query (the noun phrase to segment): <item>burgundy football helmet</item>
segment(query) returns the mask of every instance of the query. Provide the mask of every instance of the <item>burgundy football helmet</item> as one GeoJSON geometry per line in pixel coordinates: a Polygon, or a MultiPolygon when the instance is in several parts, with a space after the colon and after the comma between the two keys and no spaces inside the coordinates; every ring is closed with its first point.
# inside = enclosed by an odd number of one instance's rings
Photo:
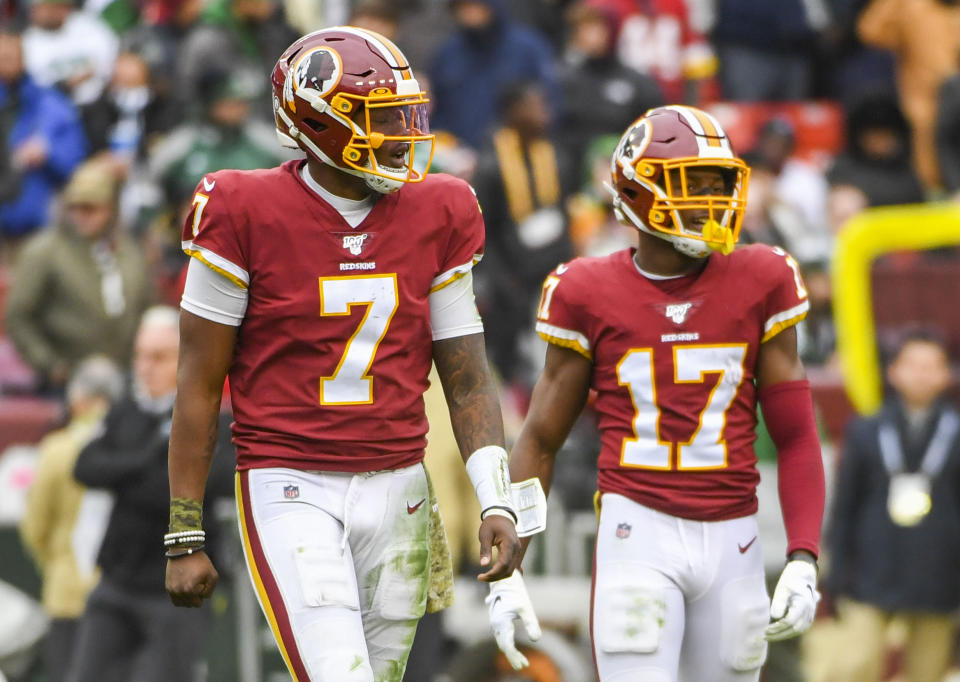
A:
{"type": "Polygon", "coordinates": [[[671,242],[678,251],[692,257],[704,258],[712,249],[726,254],[732,251],[738,238],[746,204],[749,167],[733,154],[729,139],[718,121],[711,115],[693,107],[673,105],[651,109],[629,127],[620,140],[611,160],[612,184],[607,186],[612,194],[615,212],[621,221],[638,229],[671,242]],[[708,194],[689,191],[687,172],[693,168],[717,169],[723,177],[724,192],[708,194]],[[684,212],[707,213],[699,226],[684,223],[684,212]]]}
{"type": "Polygon", "coordinates": [[[272,73],[273,106],[278,136],[284,146],[302,149],[312,158],[364,179],[369,187],[380,193],[396,192],[405,182],[422,182],[433,156],[434,136],[429,133],[426,111],[426,99],[405,57],[391,41],[372,31],[345,26],[315,31],[294,42],[281,56],[272,73]],[[376,158],[375,151],[393,142],[393,154],[399,165],[390,165],[376,158]],[[421,156],[415,168],[415,154],[421,156]]]}

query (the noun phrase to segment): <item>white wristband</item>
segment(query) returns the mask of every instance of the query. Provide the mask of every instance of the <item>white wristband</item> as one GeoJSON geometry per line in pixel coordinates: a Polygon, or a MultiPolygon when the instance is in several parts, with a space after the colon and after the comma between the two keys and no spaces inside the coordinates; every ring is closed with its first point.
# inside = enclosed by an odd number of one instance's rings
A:
{"type": "Polygon", "coordinates": [[[473,452],[466,462],[466,469],[473,485],[482,510],[481,517],[493,512],[495,508],[501,509],[507,512],[512,516],[512,520],[516,521],[516,513],[513,505],[507,452],[500,446],[486,446],[473,452]]]}
{"type": "Polygon", "coordinates": [[[491,516],[501,516],[510,520],[511,522],[516,523],[516,520],[509,510],[502,509],[499,507],[493,507],[485,509],[481,514],[481,521],[491,516]]]}

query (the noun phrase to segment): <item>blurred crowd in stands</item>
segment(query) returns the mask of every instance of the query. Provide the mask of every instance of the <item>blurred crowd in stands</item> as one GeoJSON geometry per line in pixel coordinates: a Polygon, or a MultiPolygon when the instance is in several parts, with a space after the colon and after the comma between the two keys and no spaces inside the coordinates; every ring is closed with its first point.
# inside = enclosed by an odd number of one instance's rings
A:
{"type": "MultiPolygon", "coordinates": [[[[619,133],[646,109],[670,102],[704,107],[721,119],[752,172],[741,241],[781,245],[799,261],[811,300],[811,314],[799,328],[802,358],[809,367],[831,370],[836,362],[830,269],[836,238],[848,220],[869,207],[960,200],[960,3],[952,0],[249,0],[0,0],[0,402],[70,400],[70,379],[85,386],[84,360],[100,355],[129,372],[141,315],[155,304],[178,305],[187,258],[180,249],[180,228],[203,174],[223,168],[260,169],[294,157],[275,141],[268,78],[277,56],[300,34],[344,22],[381,32],[404,49],[431,101],[430,125],[439,142],[431,171],[452,173],[474,184],[488,228],[486,252],[475,279],[492,362],[502,381],[508,427],[517,428],[542,361],[543,346],[531,329],[543,277],[559,262],[574,256],[602,254],[634,244],[634,232],[616,223],[603,186],[619,133]]],[[[559,461],[555,487],[571,509],[589,509],[597,444],[588,409],[559,461]]],[[[885,258],[894,275],[920,261],[960,268],[955,248],[923,254],[893,254],[885,258]]],[[[25,440],[23,417],[0,425],[0,447],[25,440]]],[[[960,323],[944,327],[948,352],[960,351],[960,323]]],[[[42,431],[66,423],[68,411],[58,423],[41,409],[42,431]]],[[[113,394],[98,387],[98,400],[113,394]]]]}

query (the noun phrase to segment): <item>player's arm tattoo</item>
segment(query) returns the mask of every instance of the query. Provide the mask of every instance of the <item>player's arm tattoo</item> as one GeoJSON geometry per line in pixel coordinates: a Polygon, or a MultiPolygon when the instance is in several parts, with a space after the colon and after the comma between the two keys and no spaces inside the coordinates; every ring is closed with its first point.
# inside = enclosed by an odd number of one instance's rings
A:
{"type": "Polygon", "coordinates": [[[466,458],[477,449],[490,445],[504,446],[504,431],[498,393],[487,360],[483,334],[478,333],[438,341],[433,343],[433,355],[448,404],[453,430],[462,455],[466,458]]]}

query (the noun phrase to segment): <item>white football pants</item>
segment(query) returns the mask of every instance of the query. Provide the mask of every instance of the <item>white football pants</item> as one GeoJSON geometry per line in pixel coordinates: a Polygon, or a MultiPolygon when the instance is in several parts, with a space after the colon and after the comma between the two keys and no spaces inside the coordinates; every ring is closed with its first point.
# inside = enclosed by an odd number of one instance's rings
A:
{"type": "Polygon", "coordinates": [[[658,512],[617,494],[603,494],[597,541],[593,584],[592,639],[599,677],[602,682],[757,682],[768,646],[763,636],[770,615],[756,516],[716,522],[690,521],[658,512]]]}
{"type": "Polygon", "coordinates": [[[418,622],[425,610],[429,564],[428,520],[430,511],[425,471],[420,463],[403,469],[368,473],[309,472],[280,468],[256,469],[237,473],[237,505],[248,570],[261,605],[294,681],[299,682],[400,682],[418,622]]]}

